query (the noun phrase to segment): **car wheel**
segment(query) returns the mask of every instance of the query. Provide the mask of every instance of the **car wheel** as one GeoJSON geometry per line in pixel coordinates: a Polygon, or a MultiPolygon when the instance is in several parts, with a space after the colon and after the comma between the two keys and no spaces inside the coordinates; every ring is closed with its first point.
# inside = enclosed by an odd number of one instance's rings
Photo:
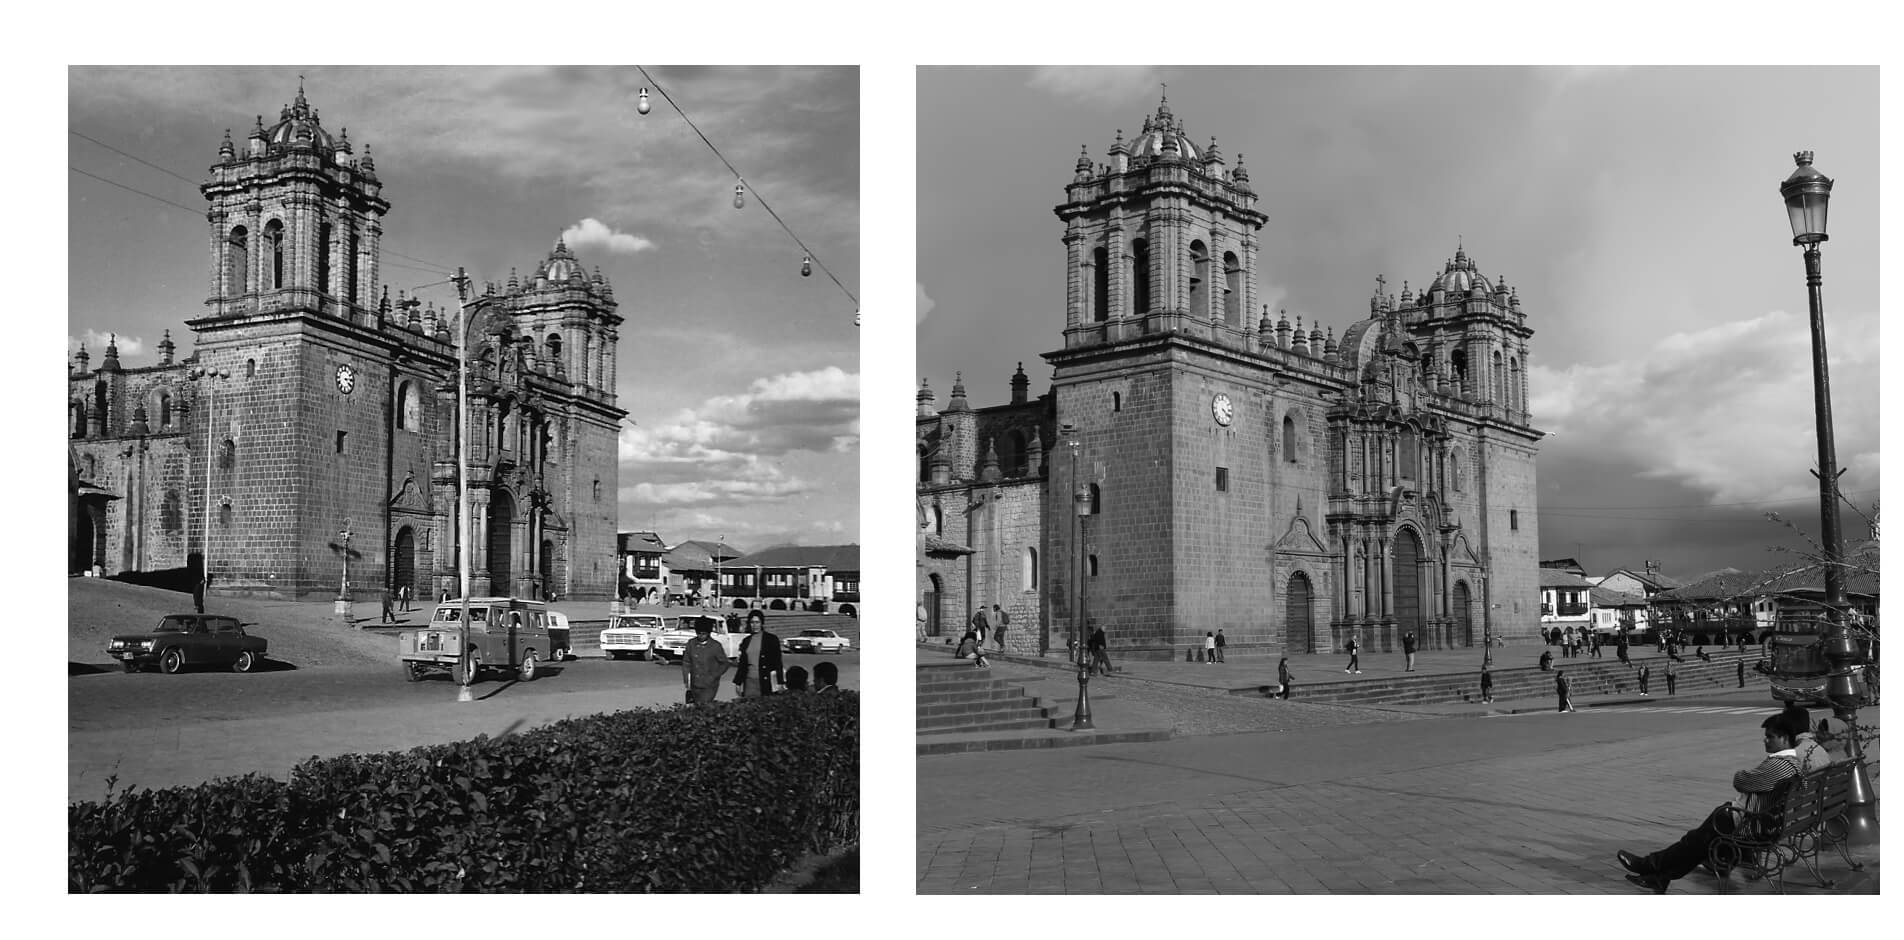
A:
{"type": "Polygon", "coordinates": [[[176,647],[168,649],[162,653],[159,662],[161,671],[167,674],[176,674],[182,670],[184,663],[182,651],[176,647]]]}
{"type": "Polygon", "coordinates": [[[402,664],[405,678],[409,682],[415,682],[420,680],[422,676],[422,669],[416,664],[407,662],[402,664]]]}
{"type": "Polygon", "coordinates": [[[240,652],[232,667],[234,671],[241,673],[251,673],[257,666],[257,657],[253,652],[246,650],[240,652]]]}
{"type": "Polygon", "coordinates": [[[459,685],[472,685],[480,669],[480,663],[474,654],[457,658],[458,659],[452,667],[452,681],[459,685]]]}
{"type": "Polygon", "coordinates": [[[136,661],[126,660],[122,664],[125,673],[135,673],[141,671],[140,665],[136,661]]]}
{"type": "Polygon", "coordinates": [[[518,669],[518,678],[523,682],[531,681],[535,678],[537,671],[537,657],[533,650],[524,651],[523,657],[518,669]]]}

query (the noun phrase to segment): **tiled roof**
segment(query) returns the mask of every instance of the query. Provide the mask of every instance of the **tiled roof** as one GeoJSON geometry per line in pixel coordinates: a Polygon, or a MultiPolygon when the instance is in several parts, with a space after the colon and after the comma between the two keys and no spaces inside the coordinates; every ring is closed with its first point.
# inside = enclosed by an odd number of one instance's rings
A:
{"type": "Polygon", "coordinates": [[[657,533],[645,531],[619,533],[618,538],[621,551],[628,552],[666,552],[669,548],[659,537],[657,533]]]}
{"type": "Polygon", "coordinates": [[[1666,575],[1654,573],[1650,574],[1642,570],[1636,570],[1628,568],[1622,568],[1608,574],[1609,578],[1619,574],[1623,574],[1648,587],[1655,590],[1668,589],[1681,586],[1681,582],[1666,575]]]}
{"type": "Polygon", "coordinates": [[[975,550],[931,533],[925,533],[924,537],[927,554],[975,554],[975,550]]]}
{"type": "Polygon", "coordinates": [[[727,564],[739,567],[819,567],[834,571],[859,571],[859,546],[855,544],[824,546],[805,546],[793,545],[772,547],[731,560],[727,564]]]}
{"type": "Polygon", "coordinates": [[[723,563],[741,557],[744,553],[732,546],[719,541],[688,540],[674,546],[662,559],[672,570],[685,571],[714,570],[717,554],[723,563]]]}
{"type": "Polygon", "coordinates": [[[1593,606],[1602,608],[1623,607],[1644,607],[1647,603],[1645,598],[1639,596],[1602,587],[1594,587],[1591,591],[1591,601],[1593,606]]]}
{"type": "MultiPolygon", "coordinates": [[[[1727,569],[1655,595],[1655,600],[1693,602],[1787,593],[1821,594],[1824,589],[1823,570],[1815,564],[1793,570],[1775,569],[1750,572],[1727,569]]],[[[1867,555],[1851,555],[1846,559],[1850,567],[1843,587],[1847,593],[1876,596],[1879,590],[1875,552],[1867,555]]]]}
{"type": "Polygon", "coordinates": [[[1540,568],[1539,573],[1539,587],[1543,588],[1554,587],[1578,587],[1591,588],[1592,584],[1584,578],[1569,571],[1552,568],[1540,568]]]}

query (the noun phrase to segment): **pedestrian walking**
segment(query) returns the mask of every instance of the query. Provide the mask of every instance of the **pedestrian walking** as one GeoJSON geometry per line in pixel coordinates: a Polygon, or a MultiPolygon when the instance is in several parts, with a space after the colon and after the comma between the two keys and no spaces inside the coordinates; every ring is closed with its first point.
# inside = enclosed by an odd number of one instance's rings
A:
{"type": "Polygon", "coordinates": [[[998,650],[1002,652],[1005,647],[1005,635],[1010,622],[1009,614],[995,603],[992,608],[995,615],[996,625],[994,634],[998,650]]]}
{"type": "Polygon", "coordinates": [[[972,615],[971,624],[976,634],[978,644],[983,646],[990,634],[990,625],[985,608],[981,605],[972,615]]]}
{"type": "Polygon", "coordinates": [[[1572,712],[1576,710],[1571,701],[1571,683],[1566,677],[1563,670],[1555,670],[1555,677],[1556,689],[1558,700],[1558,712],[1572,712]]]}
{"type": "Polygon", "coordinates": [[[1675,663],[1675,661],[1669,658],[1665,668],[1665,677],[1669,695],[1676,696],[1677,673],[1675,663]]]}
{"type": "Polygon", "coordinates": [[[380,593],[382,623],[395,623],[396,619],[393,612],[393,593],[391,589],[387,588],[380,593]]]}
{"type": "Polygon", "coordinates": [[[1102,674],[1107,675],[1112,674],[1113,668],[1108,656],[1108,638],[1100,625],[1094,629],[1089,639],[1089,650],[1092,660],[1092,671],[1096,672],[1101,668],[1102,674]]]}
{"type": "Polygon", "coordinates": [[[1225,662],[1225,654],[1226,640],[1222,628],[1216,632],[1215,641],[1215,650],[1218,662],[1221,663],[1225,662]]]}
{"type": "Polygon", "coordinates": [[[1649,685],[1650,675],[1650,664],[1642,663],[1639,668],[1637,674],[1638,689],[1641,696],[1650,697],[1649,685]]]}
{"type": "Polygon", "coordinates": [[[196,613],[204,614],[204,600],[210,579],[208,574],[193,583],[193,601],[196,613]]]}
{"type": "Polygon", "coordinates": [[[749,633],[740,648],[734,682],[741,698],[763,697],[772,694],[777,686],[784,687],[785,681],[782,644],[779,637],[765,628],[764,615],[758,621],[750,615],[746,622],[749,633]]]}
{"type": "Polygon", "coordinates": [[[1618,659],[1622,664],[1631,666],[1631,662],[1629,656],[1629,646],[1623,633],[1616,646],[1616,654],[1618,659]]]}
{"type": "Polygon", "coordinates": [[[1416,651],[1416,641],[1415,634],[1411,631],[1404,635],[1402,643],[1406,666],[1405,671],[1410,672],[1414,671],[1416,651]]]}
{"type": "Polygon", "coordinates": [[[1216,643],[1214,633],[1206,631],[1206,637],[1204,643],[1204,660],[1206,664],[1214,664],[1216,660],[1216,643]]]}
{"type": "Polygon", "coordinates": [[[1742,656],[1736,664],[1738,688],[1745,688],[1745,666],[1742,656]]]}
{"type": "Polygon", "coordinates": [[[1359,661],[1359,641],[1357,635],[1352,633],[1348,639],[1346,646],[1349,656],[1348,666],[1344,669],[1345,673],[1360,674],[1359,661]]]}
{"type": "Polygon", "coordinates": [[[1481,699],[1483,703],[1493,703],[1493,678],[1489,667],[1483,666],[1480,678],[1481,699]]]}
{"type": "Polygon", "coordinates": [[[1289,669],[1287,658],[1283,657],[1279,662],[1278,673],[1280,692],[1280,697],[1285,700],[1290,698],[1293,685],[1293,676],[1289,669]]]}
{"type": "Polygon", "coordinates": [[[1600,635],[1596,633],[1592,635],[1591,646],[1591,651],[1593,658],[1600,659],[1604,658],[1603,648],[1604,644],[1600,635]]]}
{"type": "Polygon", "coordinates": [[[699,617],[695,622],[696,635],[687,642],[682,657],[682,672],[687,704],[702,706],[712,704],[716,699],[721,678],[729,667],[725,650],[719,642],[712,639],[713,620],[699,617]]]}

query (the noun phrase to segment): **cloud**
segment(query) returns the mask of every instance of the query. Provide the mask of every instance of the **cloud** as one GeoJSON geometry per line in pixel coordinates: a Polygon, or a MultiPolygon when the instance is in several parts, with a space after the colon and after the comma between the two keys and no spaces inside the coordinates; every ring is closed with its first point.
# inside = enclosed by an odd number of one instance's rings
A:
{"type": "Polygon", "coordinates": [[[82,341],[86,347],[89,355],[96,365],[103,358],[105,349],[109,343],[116,343],[121,361],[145,352],[145,345],[142,339],[124,335],[115,336],[109,333],[88,329],[83,335],[78,336],[68,335],[68,356],[75,355],[82,341]]]}
{"type": "Polygon", "coordinates": [[[600,247],[612,254],[632,254],[655,248],[654,242],[640,235],[615,231],[593,217],[583,219],[564,230],[561,237],[571,248],[600,247]]]}
{"type": "Polygon", "coordinates": [[[622,433],[619,454],[625,479],[636,481],[623,494],[636,506],[703,506],[779,502],[817,491],[817,485],[791,472],[785,465],[798,454],[847,454],[858,449],[859,377],[835,367],[813,371],[788,373],[755,379],[745,393],[712,397],[696,407],[683,410],[658,427],[630,427],[622,433]]]}
{"type": "Polygon", "coordinates": [[[917,304],[915,325],[921,324],[936,306],[936,302],[925,293],[923,285],[916,282],[916,298],[917,304]]]}
{"type": "Polygon", "coordinates": [[[1057,97],[1095,104],[1123,104],[1135,100],[1146,100],[1160,91],[1161,72],[1156,67],[1103,67],[1047,66],[1035,69],[1027,84],[1057,97]]]}
{"type": "MultiPolygon", "coordinates": [[[[1816,495],[1815,483],[1806,470],[1815,467],[1815,426],[1807,318],[1776,310],[1759,317],[1629,345],[1624,360],[1550,370],[1535,364],[1531,373],[1533,423],[1553,435],[1543,446],[1543,462],[1621,460],[1646,469],[1639,473],[1708,492],[1713,503],[1774,502],[1816,495]]],[[[1831,324],[1834,430],[1845,491],[1877,488],[1879,458],[1877,320],[1871,313],[1835,315],[1831,324]]]]}

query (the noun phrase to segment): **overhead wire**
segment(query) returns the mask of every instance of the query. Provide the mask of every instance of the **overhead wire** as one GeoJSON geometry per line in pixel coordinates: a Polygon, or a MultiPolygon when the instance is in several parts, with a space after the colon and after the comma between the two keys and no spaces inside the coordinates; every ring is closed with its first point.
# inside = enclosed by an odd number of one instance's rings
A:
{"type": "MultiPolygon", "coordinates": [[[[822,260],[775,211],[761,192],[749,184],[747,189],[768,213],[813,262],[842,292],[854,304],[856,318],[859,311],[860,303],[852,291],[846,287],[822,260]]],[[[644,67],[635,65],[642,75],[676,111],[715,156],[721,161],[740,183],[745,184],[745,177],[694,122],[663,86],[648,73],[644,67]]]]}
{"type": "MultiPolygon", "coordinates": [[[[78,131],[69,129],[69,134],[90,142],[121,156],[166,174],[198,188],[199,183],[172,170],[104,142],[78,131]]],[[[203,207],[187,206],[153,194],[69,165],[69,169],[88,177],[173,206],[197,213],[204,211],[203,207]]],[[[428,259],[420,258],[397,251],[386,245],[379,245],[380,254],[390,255],[429,266],[420,270],[430,273],[447,274],[452,266],[428,259]]]]}

